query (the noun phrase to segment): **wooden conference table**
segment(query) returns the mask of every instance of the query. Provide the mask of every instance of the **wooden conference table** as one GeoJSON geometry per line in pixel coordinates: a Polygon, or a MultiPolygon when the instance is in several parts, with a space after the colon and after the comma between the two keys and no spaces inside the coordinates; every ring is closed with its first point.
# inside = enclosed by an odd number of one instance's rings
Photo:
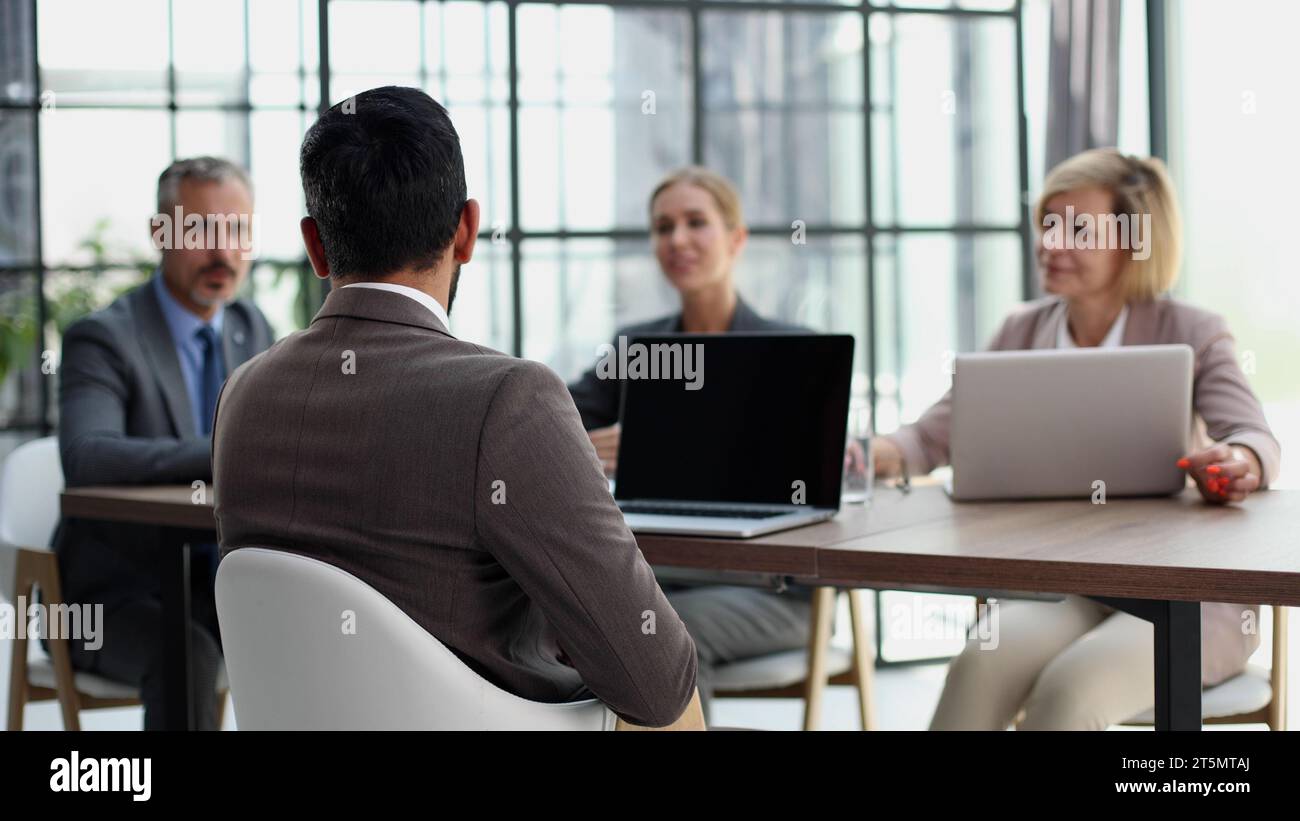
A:
{"type": "MultiPolygon", "coordinates": [[[[646,559],[655,566],[775,576],[816,585],[965,592],[1085,595],[1154,623],[1156,729],[1199,729],[1201,725],[1200,601],[1300,606],[1300,542],[1294,529],[1300,520],[1300,491],[1266,491],[1237,506],[1209,506],[1192,489],[1174,498],[1050,501],[953,503],[936,484],[904,492],[878,486],[872,504],[847,508],[828,522],[748,540],[656,535],[637,536],[646,559]]],[[[189,694],[189,541],[214,541],[213,489],[199,500],[189,486],[126,486],[70,489],[62,494],[64,516],[162,526],[170,531],[177,549],[166,551],[160,564],[163,604],[167,727],[185,729],[194,726],[189,694]]]]}

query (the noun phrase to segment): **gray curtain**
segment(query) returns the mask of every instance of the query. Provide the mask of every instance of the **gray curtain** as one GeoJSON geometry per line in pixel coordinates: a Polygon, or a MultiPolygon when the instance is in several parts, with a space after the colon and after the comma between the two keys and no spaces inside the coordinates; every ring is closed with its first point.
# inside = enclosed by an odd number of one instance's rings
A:
{"type": "Polygon", "coordinates": [[[1045,163],[1048,170],[1075,153],[1091,148],[1116,145],[1118,135],[1120,0],[1052,0],[1045,163]]]}

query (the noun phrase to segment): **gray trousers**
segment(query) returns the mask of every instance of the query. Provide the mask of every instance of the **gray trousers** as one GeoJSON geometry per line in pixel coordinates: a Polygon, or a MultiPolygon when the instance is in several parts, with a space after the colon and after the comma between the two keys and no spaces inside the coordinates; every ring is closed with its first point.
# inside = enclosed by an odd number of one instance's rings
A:
{"type": "Polygon", "coordinates": [[[667,598],[683,621],[696,646],[698,661],[697,683],[706,719],[709,719],[713,690],[713,674],[717,666],[772,653],[807,647],[810,628],[811,603],[804,598],[753,587],[712,585],[697,587],[665,587],[667,598]]]}
{"type": "MultiPolygon", "coordinates": [[[[74,668],[139,687],[144,711],[144,730],[162,729],[164,709],[163,655],[161,639],[162,627],[162,609],[160,600],[152,597],[140,597],[105,606],[102,628],[103,644],[97,651],[86,651],[80,642],[71,642],[70,653],[74,668]]],[[[196,714],[195,728],[199,730],[219,730],[217,711],[218,702],[216,689],[222,657],[215,603],[213,574],[197,561],[193,567],[191,590],[191,692],[196,714]]]]}

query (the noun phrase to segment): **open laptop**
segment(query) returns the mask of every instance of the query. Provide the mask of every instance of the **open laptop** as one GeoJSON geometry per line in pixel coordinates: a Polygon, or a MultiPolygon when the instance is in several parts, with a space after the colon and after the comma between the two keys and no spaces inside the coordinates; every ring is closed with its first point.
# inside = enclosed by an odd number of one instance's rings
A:
{"type": "Polygon", "coordinates": [[[990,352],[957,356],[954,376],[950,450],[953,472],[949,493],[957,500],[1094,497],[1103,487],[1105,496],[1168,495],[1184,489],[1186,473],[1175,465],[1190,442],[1193,354],[1186,344],[1124,347],[990,352]]]}
{"type": "Polygon", "coordinates": [[[638,350],[668,363],[674,346],[689,345],[697,372],[694,380],[664,378],[663,367],[655,378],[624,378],[620,439],[615,497],[633,532],[668,533],[746,538],[831,518],[839,509],[854,340],[848,335],[734,334],[645,336],[628,340],[628,351],[638,350]]]}

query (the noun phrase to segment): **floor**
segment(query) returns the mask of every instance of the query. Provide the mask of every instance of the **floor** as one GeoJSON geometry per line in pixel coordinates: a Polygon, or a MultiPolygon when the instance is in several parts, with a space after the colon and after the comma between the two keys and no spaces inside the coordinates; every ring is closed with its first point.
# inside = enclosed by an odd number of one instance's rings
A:
{"type": "MultiPolygon", "coordinates": [[[[922,730],[926,728],[942,689],[946,668],[944,662],[893,666],[878,669],[875,676],[877,725],[880,730],[922,730]]],[[[795,699],[722,699],[715,703],[712,723],[720,726],[741,727],[768,730],[798,730],[802,724],[802,702],[795,699]]],[[[859,722],[855,690],[849,687],[830,687],[825,697],[821,730],[858,730],[859,722]]],[[[123,708],[82,713],[83,728],[93,730],[131,730],[141,728],[142,716],[140,708],[123,708]]],[[[56,730],[62,727],[57,704],[52,702],[27,706],[24,723],[27,729],[56,730]]],[[[9,652],[0,652],[0,703],[8,704],[9,652]]],[[[1260,651],[1252,661],[1268,666],[1271,635],[1265,622],[1260,651]]],[[[846,608],[841,606],[835,643],[843,645],[849,636],[846,608]]],[[[1292,628],[1289,638],[1289,656],[1300,659],[1300,629],[1292,628]]],[[[1289,676],[1289,703],[1300,704],[1300,676],[1289,676]]],[[[227,710],[225,730],[236,729],[233,711],[227,710]]],[[[1291,728],[1300,725],[1300,715],[1292,708],[1291,728]]],[[[1292,608],[1290,619],[1295,626],[1299,614],[1292,608]]]]}
{"type": "MultiPolygon", "coordinates": [[[[883,669],[877,673],[878,721],[881,729],[924,729],[943,684],[944,667],[940,664],[883,669]]],[[[772,730],[798,730],[802,722],[802,702],[794,699],[727,699],[716,702],[714,709],[714,724],[772,730]]],[[[823,729],[856,730],[859,726],[855,691],[847,687],[833,687],[828,690],[823,711],[823,729]]],[[[83,728],[89,730],[132,730],[141,728],[142,712],[138,707],[87,712],[82,715],[83,728]]],[[[52,702],[28,705],[25,715],[26,730],[57,730],[62,728],[57,705],[52,702]]],[[[228,711],[225,730],[235,729],[234,716],[228,711]]]]}

